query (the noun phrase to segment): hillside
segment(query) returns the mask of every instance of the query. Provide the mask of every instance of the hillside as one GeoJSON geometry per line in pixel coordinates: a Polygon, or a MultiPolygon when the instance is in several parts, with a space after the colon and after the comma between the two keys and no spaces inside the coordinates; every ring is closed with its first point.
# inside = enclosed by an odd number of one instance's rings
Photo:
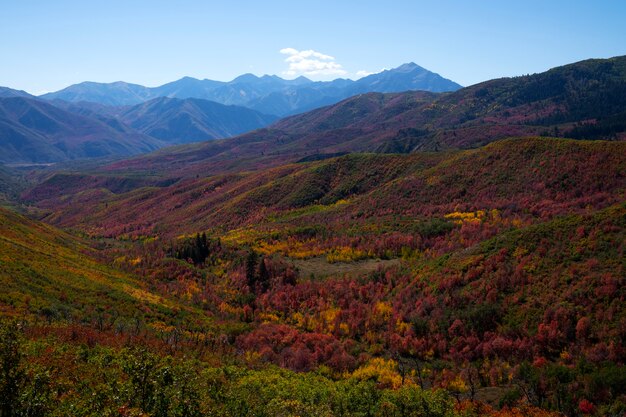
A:
{"type": "Polygon", "coordinates": [[[163,145],[159,140],[133,131],[121,131],[99,120],[66,111],[42,101],[23,97],[14,97],[10,98],[0,98],[0,135],[3,139],[0,143],[0,162],[9,163],[52,163],[71,159],[113,156],[129,156],[154,150],[163,145]]]}
{"type": "Polygon", "coordinates": [[[138,159],[131,159],[103,167],[102,171],[112,171],[129,170],[140,173],[146,171],[157,172],[167,176],[181,176],[194,175],[198,172],[214,173],[238,171],[244,163],[247,169],[258,169],[262,167],[279,165],[285,162],[294,162],[300,159],[338,153],[370,151],[378,145],[373,146],[368,142],[367,135],[377,135],[386,131],[382,128],[390,114],[397,114],[411,108],[417,108],[434,100],[435,94],[424,92],[389,94],[373,93],[355,96],[338,104],[283,119],[268,127],[233,138],[172,148],[148,155],[138,159]]]}
{"type": "Polygon", "coordinates": [[[519,77],[492,80],[474,85],[438,99],[433,104],[407,113],[402,117],[412,122],[414,126],[433,131],[429,134],[411,137],[410,131],[404,138],[400,130],[393,138],[391,149],[400,145],[400,149],[415,149],[428,148],[432,142],[440,146],[470,147],[485,143],[506,135],[534,132],[546,132],[559,134],[568,137],[593,139],[597,138],[612,139],[624,139],[626,106],[626,57],[622,56],[609,59],[592,59],[555,68],[543,73],[519,77]]]}
{"type": "MultiPolygon", "coordinates": [[[[542,415],[533,406],[577,417],[581,403],[593,405],[599,416],[621,409],[624,392],[624,260],[626,142],[576,140],[556,138],[519,138],[498,141],[476,149],[407,154],[354,154],[251,171],[171,180],[116,175],[57,173],[23,196],[43,212],[45,221],[84,233],[100,245],[99,256],[129,273],[136,274],[149,289],[203,311],[217,326],[204,345],[196,334],[175,350],[180,356],[197,350],[203,364],[216,358],[205,356],[207,343],[220,359],[262,372],[273,381],[285,381],[270,364],[308,375],[326,376],[342,386],[368,381],[378,390],[432,393],[457,400],[457,409],[472,415],[490,415],[489,403],[515,415],[542,415]]],[[[222,388],[239,375],[232,366],[213,385],[222,388]]],[[[236,391],[229,391],[219,404],[229,404],[236,391]]],[[[162,337],[171,340],[174,330],[163,331],[162,337]]],[[[183,321],[176,329],[186,329],[190,321],[183,321]]]]}
{"type": "Polygon", "coordinates": [[[194,99],[157,98],[123,111],[119,116],[120,120],[134,129],[169,144],[176,144],[196,142],[233,136],[266,126],[277,119],[273,116],[264,115],[244,107],[228,106],[206,100],[194,99]]]}
{"type": "MultiPolygon", "coordinates": [[[[286,224],[278,223],[276,227],[325,223],[327,227],[346,228],[346,216],[357,223],[387,216],[419,217],[445,214],[456,210],[473,211],[487,207],[511,211],[509,215],[535,218],[576,209],[589,204],[601,206],[619,201],[626,186],[625,142],[593,142],[542,138],[501,141],[480,149],[459,152],[406,155],[351,155],[315,162],[286,165],[256,172],[230,174],[198,179],[183,180],[161,187],[105,189],[91,187],[96,183],[77,180],[57,174],[25,194],[24,198],[52,211],[46,220],[65,227],[76,227],[101,235],[135,234],[140,235],[188,233],[204,229],[264,224],[272,219],[289,218],[286,224]],[[316,207],[312,212],[303,208],[316,207]]],[[[108,176],[108,184],[129,183],[124,177],[108,176]]]]}
{"type": "Polygon", "coordinates": [[[14,171],[0,164],[0,206],[10,205],[11,204],[18,201],[20,193],[27,187],[27,183],[23,181],[20,175],[14,171]]]}
{"type": "Polygon", "coordinates": [[[50,321],[61,320],[81,322],[93,322],[104,319],[126,321],[138,316],[138,312],[143,311],[142,320],[167,320],[175,307],[180,310],[181,306],[154,294],[141,285],[137,279],[97,260],[98,252],[84,241],[48,225],[34,221],[8,210],[0,208],[0,282],[3,288],[0,298],[0,310],[2,316],[43,317],[50,321]]]}

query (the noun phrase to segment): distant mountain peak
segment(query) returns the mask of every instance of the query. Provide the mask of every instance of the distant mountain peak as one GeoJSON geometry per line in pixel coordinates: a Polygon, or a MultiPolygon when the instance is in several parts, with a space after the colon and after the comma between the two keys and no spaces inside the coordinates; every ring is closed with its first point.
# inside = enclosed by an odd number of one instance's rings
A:
{"type": "Polygon", "coordinates": [[[420,66],[413,62],[409,62],[392,69],[389,71],[402,72],[411,72],[417,70],[425,70],[424,68],[420,66]]]}
{"type": "Polygon", "coordinates": [[[392,69],[369,75],[356,81],[356,85],[360,88],[352,90],[353,94],[368,92],[398,92],[412,90],[424,90],[434,92],[439,92],[454,91],[462,87],[458,84],[445,78],[418,65],[413,62],[409,62],[392,69]]]}
{"type": "Polygon", "coordinates": [[[6,87],[4,87],[0,86],[0,97],[28,97],[33,98],[33,96],[26,92],[22,90],[17,90],[6,87]]]}
{"type": "Polygon", "coordinates": [[[259,77],[251,73],[247,73],[239,76],[232,80],[231,83],[236,83],[253,82],[258,81],[259,77]]]}
{"type": "Polygon", "coordinates": [[[93,102],[110,106],[123,106],[139,104],[158,97],[197,98],[208,100],[228,105],[237,105],[247,107],[263,113],[281,116],[298,113],[322,106],[335,103],[352,95],[369,92],[398,92],[410,90],[445,91],[453,91],[461,87],[419,66],[412,61],[398,67],[364,77],[356,81],[339,78],[332,81],[313,81],[302,75],[292,79],[285,79],[277,75],[267,74],[260,76],[250,73],[246,73],[226,82],[206,79],[202,80],[188,76],[157,87],[147,87],[123,82],[107,83],[99,83],[87,82],[70,86],[62,90],[42,95],[41,98],[48,100],[58,99],[70,102],[93,102]]]}

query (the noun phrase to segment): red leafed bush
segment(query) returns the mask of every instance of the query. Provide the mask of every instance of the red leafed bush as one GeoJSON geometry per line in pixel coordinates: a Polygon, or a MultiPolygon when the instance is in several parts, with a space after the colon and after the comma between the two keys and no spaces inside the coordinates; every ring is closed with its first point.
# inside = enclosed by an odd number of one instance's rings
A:
{"type": "Polygon", "coordinates": [[[339,371],[351,370],[356,363],[353,357],[346,352],[343,345],[336,339],[329,335],[317,333],[301,333],[287,325],[265,324],[254,331],[239,338],[237,344],[243,350],[258,352],[267,361],[298,371],[310,371],[322,364],[326,364],[339,371]]]}
{"type": "Polygon", "coordinates": [[[586,399],[582,399],[579,403],[579,410],[584,414],[589,414],[593,413],[594,409],[594,407],[593,403],[592,403],[586,399]]]}

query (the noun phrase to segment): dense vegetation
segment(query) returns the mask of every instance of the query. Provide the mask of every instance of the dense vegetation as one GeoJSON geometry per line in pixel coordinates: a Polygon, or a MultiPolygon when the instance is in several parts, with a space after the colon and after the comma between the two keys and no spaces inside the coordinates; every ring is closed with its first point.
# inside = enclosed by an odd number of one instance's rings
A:
{"type": "Polygon", "coordinates": [[[498,412],[487,406],[468,403],[459,406],[452,396],[443,390],[424,390],[409,382],[395,388],[380,386],[378,380],[386,378],[391,370],[386,367],[355,372],[339,380],[330,378],[322,372],[298,373],[270,366],[262,369],[251,369],[231,365],[211,366],[197,359],[155,354],[141,347],[120,347],[67,343],[55,336],[41,334],[34,329],[25,331],[33,339],[26,342],[15,324],[9,323],[0,328],[0,353],[4,365],[0,380],[0,410],[3,416],[61,416],[74,415],[107,416],[275,416],[419,416],[447,417],[488,415],[499,416],[526,416],[548,417],[552,414],[527,406],[515,411],[498,412]],[[38,352],[46,350],[45,358],[38,352]]]}
{"type": "Polygon", "coordinates": [[[625,307],[626,155],[623,142],[530,138],[501,141],[477,150],[406,155],[353,154],[252,172],[177,180],[93,175],[56,174],[23,195],[38,206],[29,208],[48,221],[75,231],[80,237],[3,209],[0,213],[0,262],[2,327],[0,388],[4,415],[303,416],[474,416],[622,415],[626,410],[626,314],[625,307]]]}

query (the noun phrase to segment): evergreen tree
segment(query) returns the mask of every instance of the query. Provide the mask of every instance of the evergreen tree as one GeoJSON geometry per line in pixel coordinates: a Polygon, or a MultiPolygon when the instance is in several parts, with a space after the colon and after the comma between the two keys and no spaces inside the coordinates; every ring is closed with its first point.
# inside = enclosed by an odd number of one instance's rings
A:
{"type": "Polygon", "coordinates": [[[254,250],[250,250],[247,255],[245,267],[246,267],[246,278],[248,286],[254,291],[257,281],[257,276],[256,269],[258,258],[257,254],[254,250]]]}
{"type": "Polygon", "coordinates": [[[25,378],[25,374],[22,365],[21,341],[18,326],[14,323],[8,323],[4,325],[0,324],[0,417],[10,417],[17,416],[19,411],[18,402],[20,394],[20,388],[24,382],[25,378]]]}
{"type": "Polygon", "coordinates": [[[264,292],[268,290],[269,289],[270,279],[270,275],[265,263],[265,259],[263,257],[260,261],[259,266],[259,270],[258,281],[261,288],[261,291],[264,292]]]}

